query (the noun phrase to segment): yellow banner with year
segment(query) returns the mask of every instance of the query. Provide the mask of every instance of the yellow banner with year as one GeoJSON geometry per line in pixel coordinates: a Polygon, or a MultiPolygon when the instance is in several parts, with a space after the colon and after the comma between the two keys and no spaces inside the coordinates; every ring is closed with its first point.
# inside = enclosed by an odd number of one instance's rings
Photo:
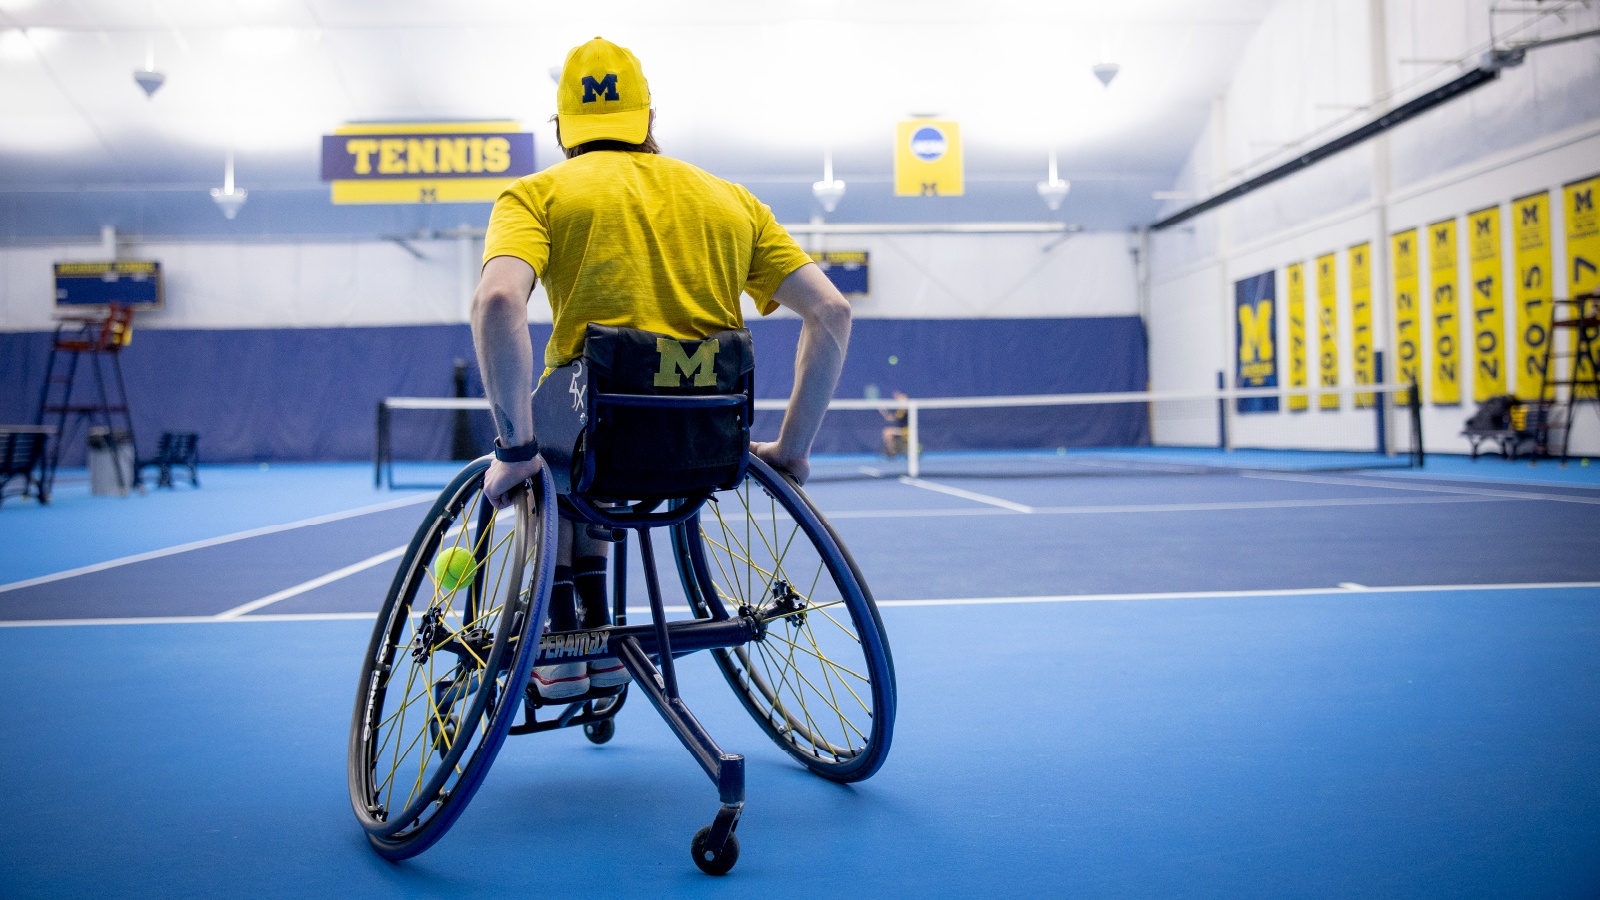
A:
{"type": "MultiPolygon", "coordinates": [[[[1600,175],[1567,185],[1564,190],[1564,205],[1566,229],[1566,249],[1568,261],[1568,295],[1574,297],[1600,290],[1600,218],[1595,211],[1594,198],[1600,187],[1600,175]]],[[[1576,381],[1594,381],[1599,362],[1593,354],[1600,353],[1600,328],[1591,326],[1583,329],[1590,351],[1576,358],[1576,381]]],[[[1592,399],[1597,396],[1595,387],[1591,384],[1576,387],[1575,397],[1592,399]]],[[[1578,333],[1572,333],[1568,349],[1576,353],[1578,333]]]]}
{"type": "Polygon", "coordinates": [[[1420,385],[1420,315],[1418,303],[1419,281],[1417,259],[1417,228],[1395,233],[1392,238],[1392,254],[1395,284],[1394,291],[1394,312],[1396,367],[1394,378],[1397,382],[1420,385]]]}
{"type": "Polygon", "coordinates": [[[1517,397],[1524,400],[1538,400],[1542,396],[1546,375],[1546,357],[1550,336],[1552,290],[1551,285],[1552,253],[1550,243],[1548,191],[1512,201],[1513,246],[1517,277],[1515,285],[1516,325],[1515,388],[1517,397]]]}
{"type": "MultiPolygon", "coordinates": [[[[1320,385],[1324,387],[1338,387],[1340,378],[1338,343],[1338,322],[1336,253],[1329,253],[1316,259],[1319,336],[1319,359],[1320,385]]],[[[1324,410],[1337,410],[1341,408],[1341,398],[1337,393],[1319,395],[1318,408],[1324,410]]]]}
{"type": "MultiPolygon", "coordinates": [[[[1289,360],[1288,369],[1288,387],[1293,388],[1306,388],[1308,374],[1306,332],[1304,265],[1296,262],[1287,268],[1287,300],[1289,360]]],[[[1293,411],[1305,411],[1310,406],[1306,394],[1291,394],[1288,398],[1288,410],[1293,411]]]]}
{"type": "Polygon", "coordinates": [[[1431,280],[1431,320],[1433,329],[1430,401],[1435,405],[1456,405],[1460,403],[1459,360],[1460,319],[1457,292],[1457,249],[1456,224],[1454,218],[1429,225],[1429,261],[1431,280]]]}
{"type": "MultiPolygon", "coordinates": [[[[1375,366],[1372,325],[1370,242],[1364,242],[1350,247],[1350,295],[1353,375],[1355,384],[1374,384],[1375,366]]],[[[1370,408],[1374,403],[1374,395],[1370,393],[1355,394],[1354,402],[1355,408],[1370,408]]]]}
{"type": "Polygon", "coordinates": [[[1468,214],[1469,277],[1472,283],[1472,322],[1475,357],[1473,369],[1473,399],[1478,403],[1506,393],[1505,328],[1502,281],[1503,273],[1499,207],[1495,206],[1468,214]]]}

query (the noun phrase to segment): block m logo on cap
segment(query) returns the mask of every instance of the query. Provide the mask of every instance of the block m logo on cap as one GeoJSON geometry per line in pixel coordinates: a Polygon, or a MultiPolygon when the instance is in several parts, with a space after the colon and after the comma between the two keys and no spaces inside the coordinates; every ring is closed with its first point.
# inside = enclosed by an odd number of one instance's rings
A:
{"type": "Polygon", "coordinates": [[[657,349],[660,356],[660,367],[652,383],[657,387],[681,387],[683,375],[689,377],[693,385],[699,387],[713,386],[716,382],[715,371],[715,361],[719,343],[714,339],[702,341],[694,354],[690,357],[681,342],[668,338],[657,338],[657,349]]]}
{"type": "Polygon", "coordinates": [[[619,94],[617,90],[618,77],[617,73],[608,73],[602,79],[597,80],[592,76],[584,75],[581,80],[584,91],[582,103],[590,103],[600,99],[611,101],[619,100],[619,94]]]}

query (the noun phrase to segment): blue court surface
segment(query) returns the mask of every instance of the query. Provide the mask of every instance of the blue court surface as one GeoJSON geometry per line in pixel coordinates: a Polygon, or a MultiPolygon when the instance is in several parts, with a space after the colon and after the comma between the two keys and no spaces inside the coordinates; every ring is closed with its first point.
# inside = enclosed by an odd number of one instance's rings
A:
{"type": "MultiPolygon", "coordinates": [[[[688,839],[716,810],[716,793],[647,703],[629,702],[612,743],[595,747],[574,731],[510,738],[478,796],[444,841],[416,859],[391,865],[370,852],[348,806],[344,754],[360,656],[399,551],[425,511],[430,490],[376,491],[364,466],[205,467],[202,486],[108,500],[66,483],[50,508],[10,500],[0,512],[0,713],[8,727],[0,751],[0,897],[1025,896],[1142,897],[1596,897],[1600,881],[1600,468],[1440,457],[1423,470],[1121,473],[1114,477],[866,477],[816,481],[809,490],[853,551],[882,608],[898,673],[899,716],[888,763],[871,781],[844,787],[810,776],[760,734],[706,657],[683,662],[684,697],[725,749],[750,759],[741,860],[724,880],[702,875],[689,861],[688,839]]],[[[406,481],[443,483],[448,467],[407,464],[406,481]]]]}

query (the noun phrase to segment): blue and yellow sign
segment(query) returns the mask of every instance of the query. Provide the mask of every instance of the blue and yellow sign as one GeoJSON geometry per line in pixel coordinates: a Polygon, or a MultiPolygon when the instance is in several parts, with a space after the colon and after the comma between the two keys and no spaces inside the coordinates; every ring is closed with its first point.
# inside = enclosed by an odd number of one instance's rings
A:
{"type": "MultiPolygon", "coordinates": [[[[1236,334],[1238,353],[1236,385],[1240,388],[1265,388],[1278,386],[1276,349],[1275,284],[1275,270],[1236,281],[1236,334]]],[[[1279,408],[1278,397],[1251,397],[1236,399],[1238,412],[1276,412],[1279,408]]]]}
{"type": "Polygon", "coordinates": [[[533,134],[521,131],[514,120],[434,123],[381,123],[344,125],[322,139],[322,180],[330,182],[333,204],[395,204],[493,202],[510,182],[535,171],[533,134]]]}
{"type": "Polygon", "coordinates": [[[964,194],[964,174],[959,126],[957,122],[926,119],[898,122],[895,150],[895,192],[897,196],[960,196],[964,194]]]}
{"type": "Polygon", "coordinates": [[[840,292],[847,295],[864,295],[869,293],[869,251],[829,251],[810,254],[812,259],[840,292]]]}

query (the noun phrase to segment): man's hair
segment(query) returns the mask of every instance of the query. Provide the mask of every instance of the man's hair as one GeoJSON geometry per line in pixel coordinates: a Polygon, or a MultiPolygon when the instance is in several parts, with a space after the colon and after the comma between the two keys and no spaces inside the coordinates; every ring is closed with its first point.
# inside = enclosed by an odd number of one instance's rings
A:
{"type": "MultiPolygon", "coordinates": [[[[644,140],[637,144],[614,140],[594,140],[571,147],[562,147],[565,158],[570,159],[586,153],[598,151],[614,151],[659,154],[661,151],[654,137],[652,120],[644,140]]],[[[561,145],[559,121],[557,116],[552,116],[550,120],[556,127],[556,138],[561,145]]]]}

